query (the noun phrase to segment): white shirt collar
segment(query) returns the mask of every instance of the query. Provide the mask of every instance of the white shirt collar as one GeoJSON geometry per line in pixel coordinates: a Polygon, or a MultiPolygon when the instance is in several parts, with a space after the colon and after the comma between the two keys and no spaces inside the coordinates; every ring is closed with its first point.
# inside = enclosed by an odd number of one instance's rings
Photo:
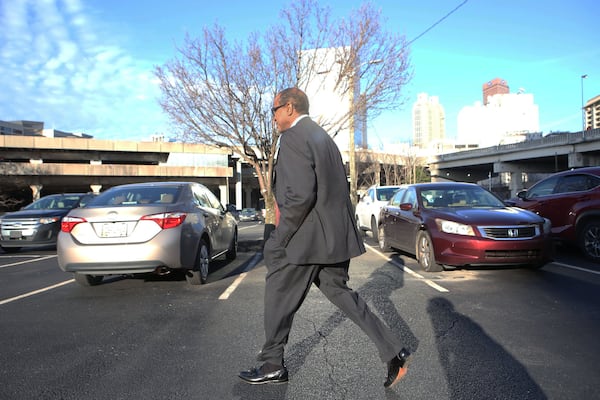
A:
{"type": "Polygon", "coordinates": [[[291,124],[290,128],[293,127],[302,119],[309,116],[308,114],[305,114],[300,116],[291,124]]]}

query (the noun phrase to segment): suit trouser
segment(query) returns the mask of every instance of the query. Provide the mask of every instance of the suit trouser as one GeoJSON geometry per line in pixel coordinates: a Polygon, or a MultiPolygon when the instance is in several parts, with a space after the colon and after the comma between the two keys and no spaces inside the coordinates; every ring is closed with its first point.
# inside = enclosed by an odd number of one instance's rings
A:
{"type": "Polygon", "coordinates": [[[359,295],[347,286],[349,260],[338,264],[322,265],[304,265],[300,266],[289,264],[281,268],[268,271],[265,288],[264,321],[266,341],[257,360],[277,365],[283,365],[284,346],[287,344],[294,317],[309,291],[313,282],[327,298],[343,312],[366,333],[376,346],[382,361],[387,362],[396,356],[401,350],[403,346],[390,329],[376,316],[372,313],[368,306],[359,295]]]}

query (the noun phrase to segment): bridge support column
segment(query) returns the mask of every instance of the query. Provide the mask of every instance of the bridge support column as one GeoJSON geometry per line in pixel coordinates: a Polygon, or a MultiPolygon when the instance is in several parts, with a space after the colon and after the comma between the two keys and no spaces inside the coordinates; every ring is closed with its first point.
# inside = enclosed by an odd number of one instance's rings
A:
{"type": "Polygon", "coordinates": [[[568,168],[574,168],[590,166],[595,166],[600,165],[600,157],[589,154],[585,154],[580,152],[574,152],[569,154],[568,155],[568,168]]]}
{"type": "Polygon", "coordinates": [[[581,153],[574,152],[569,154],[568,155],[568,167],[571,168],[581,167],[586,166],[585,159],[584,155],[581,153]]]}
{"type": "Polygon", "coordinates": [[[32,195],[33,201],[37,200],[40,198],[40,194],[43,187],[43,185],[35,184],[31,184],[30,187],[32,191],[32,195]]]}
{"type": "Polygon", "coordinates": [[[241,209],[242,209],[243,200],[242,195],[242,162],[238,160],[236,164],[236,172],[235,195],[235,199],[236,209],[240,210],[241,209]]]}
{"type": "MultiPolygon", "coordinates": [[[[250,188],[246,188],[244,189],[245,199],[245,208],[252,207],[252,189],[250,188]]],[[[241,206],[240,208],[242,208],[241,206]]]]}
{"type": "Polygon", "coordinates": [[[510,188],[510,197],[515,197],[517,193],[523,189],[523,184],[522,173],[526,170],[526,166],[519,164],[506,163],[502,162],[497,162],[499,163],[495,163],[493,168],[495,173],[509,173],[510,175],[509,190],[510,188]]]}
{"type": "Polygon", "coordinates": [[[226,206],[228,203],[229,196],[228,189],[228,185],[219,185],[220,197],[220,201],[223,206],[226,206]]]}
{"type": "Polygon", "coordinates": [[[93,193],[96,194],[100,193],[100,191],[102,187],[102,185],[96,184],[91,184],[90,187],[93,193]]]}

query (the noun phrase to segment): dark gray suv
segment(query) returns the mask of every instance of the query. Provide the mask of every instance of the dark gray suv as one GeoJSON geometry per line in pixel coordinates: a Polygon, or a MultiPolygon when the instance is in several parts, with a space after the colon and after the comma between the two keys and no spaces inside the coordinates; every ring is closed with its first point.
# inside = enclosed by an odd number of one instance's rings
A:
{"type": "Polygon", "coordinates": [[[90,193],[71,193],[67,194],[56,194],[45,196],[18,211],[7,213],[0,218],[0,247],[7,253],[15,252],[24,247],[33,247],[51,245],[56,245],[57,236],[59,231],[62,218],[72,209],[85,205],[94,195],[90,193]]]}

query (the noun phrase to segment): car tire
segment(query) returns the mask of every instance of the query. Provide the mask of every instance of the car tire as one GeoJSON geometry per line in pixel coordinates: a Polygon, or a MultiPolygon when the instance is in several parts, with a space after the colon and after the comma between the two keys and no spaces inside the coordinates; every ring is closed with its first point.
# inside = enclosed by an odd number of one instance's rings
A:
{"type": "Polygon", "coordinates": [[[384,252],[388,252],[392,250],[391,246],[389,244],[385,234],[385,230],[383,224],[381,224],[378,229],[378,241],[380,250],[384,252]]]}
{"type": "Polygon", "coordinates": [[[235,259],[237,256],[238,244],[237,231],[236,231],[233,236],[232,241],[228,250],[226,254],[226,259],[230,261],[235,259]]]}
{"type": "Polygon", "coordinates": [[[365,236],[365,232],[361,225],[360,220],[358,216],[359,215],[355,215],[355,221],[357,229],[360,235],[364,237],[365,236]]]}
{"type": "Polygon", "coordinates": [[[371,228],[372,236],[375,241],[378,241],[378,228],[375,216],[372,216],[371,219],[371,228]]]}
{"type": "Polygon", "coordinates": [[[578,238],[579,246],[585,257],[595,262],[600,262],[600,220],[592,220],[585,223],[585,224],[579,233],[578,238]]]}
{"type": "Polygon", "coordinates": [[[74,273],[74,280],[80,285],[86,287],[99,285],[102,281],[104,276],[100,275],[90,275],[78,273],[74,273]]]}
{"type": "Polygon", "coordinates": [[[194,285],[198,285],[205,284],[207,280],[209,269],[210,255],[208,246],[204,240],[200,240],[200,244],[198,250],[196,258],[196,264],[193,269],[186,272],[186,279],[189,284],[194,285]]]}
{"type": "Polygon", "coordinates": [[[435,261],[435,254],[431,238],[429,234],[425,231],[420,231],[417,238],[417,247],[416,252],[417,260],[424,271],[429,272],[439,272],[443,270],[443,266],[439,264],[435,261]]]}

